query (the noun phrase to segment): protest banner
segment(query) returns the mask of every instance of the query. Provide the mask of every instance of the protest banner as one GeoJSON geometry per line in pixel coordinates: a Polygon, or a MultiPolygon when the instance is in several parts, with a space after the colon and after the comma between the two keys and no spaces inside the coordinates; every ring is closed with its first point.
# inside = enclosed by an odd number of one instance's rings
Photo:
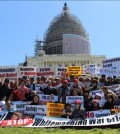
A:
{"type": "Polygon", "coordinates": [[[107,116],[110,116],[111,114],[110,110],[98,110],[96,111],[92,111],[86,112],[86,118],[91,119],[95,118],[99,118],[107,116]]]}
{"type": "Polygon", "coordinates": [[[67,68],[65,67],[56,67],[56,74],[55,72],[56,76],[62,77],[60,76],[65,76],[65,75],[67,68]]]}
{"type": "Polygon", "coordinates": [[[67,69],[67,73],[69,77],[71,75],[76,76],[80,76],[81,74],[81,69],[82,71],[81,66],[68,66],[67,69]]]}
{"type": "Polygon", "coordinates": [[[25,76],[33,77],[31,76],[37,76],[36,67],[19,67],[19,75],[20,77],[25,76]]]}
{"type": "Polygon", "coordinates": [[[27,114],[29,114],[36,115],[36,114],[45,116],[47,113],[47,106],[45,105],[25,105],[24,109],[24,113],[27,114]]]}
{"type": "Polygon", "coordinates": [[[70,103],[73,107],[75,104],[75,100],[80,100],[81,104],[81,107],[85,108],[84,107],[84,97],[82,96],[66,96],[66,103],[70,103]]]}
{"type": "Polygon", "coordinates": [[[36,115],[34,118],[34,123],[31,125],[26,126],[28,127],[58,127],[67,126],[65,127],[70,126],[77,126],[75,127],[80,126],[78,127],[83,126],[87,126],[91,127],[96,126],[102,126],[111,125],[120,124],[120,114],[116,114],[114,115],[106,116],[104,117],[91,119],[79,120],[73,120],[75,119],[71,120],[72,119],[58,118],[52,117],[42,116],[36,115]]]}
{"type": "Polygon", "coordinates": [[[41,101],[45,102],[49,102],[49,101],[53,102],[57,102],[58,100],[58,96],[52,95],[39,94],[38,95],[41,101]]]}
{"type": "Polygon", "coordinates": [[[52,103],[48,102],[47,105],[48,109],[47,114],[47,116],[57,117],[61,116],[61,115],[63,112],[64,108],[64,104],[56,103],[52,103]]]}
{"type": "Polygon", "coordinates": [[[101,90],[90,91],[90,95],[94,98],[97,93],[101,95],[101,98],[104,98],[104,94],[102,90],[100,89],[101,90]]]}
{"type": "Polygon", "coordinates": [[[17,78],[18,74],[18,67],[12,67],[8,66],[10,67],[0,67],[0,78],[4,78],[13,79],[17,78]]]}
{"type": "Polygon", "coordinates": [[[39,68],[38,67],[36,68],[37,76],[53,76],[54,74],[54,70],[53,72],[52,68],[49,67],[39,68]]]}
{"type": "Polygon", "coordinates": [[[0,114],[0,125],[2,121],[3,120],[4,120],[8,113],[7,111],[1,111],[0,114]]]}
{"type": "Polygon", "coordinates": [[[19,119],[7,120],[3,120],[1,123],[2,128],[3,127],[10,126],[14,127],[13,126],[19,127],[17,126],[24,126],[32,124],[31,125],[33,124],[33,119],[31,118],[25,118],[23,119],[19,119]]]}

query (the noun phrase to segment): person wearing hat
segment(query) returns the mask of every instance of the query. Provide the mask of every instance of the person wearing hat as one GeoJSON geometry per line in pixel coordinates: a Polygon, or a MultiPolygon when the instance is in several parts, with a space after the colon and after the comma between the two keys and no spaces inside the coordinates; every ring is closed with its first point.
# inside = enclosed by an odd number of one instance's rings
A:
{"type": "Polygon", "coordinates": [[[78,119],[84,120],[85,118],[85,112],[83,108],[81,108],[81,101],[79,100],[75,100],[75,108],[72,113],[72,118],[76,120],[80,120],[78,119]]]}
{"type": "Polygon", "coordinates": [[[61,83],[61,81],[59,77],[55,77],[56,86],[55,84],[54,88],[58,90],[58,86],[59,88],[62,84],[61,83]]]}
{"type": "Polygon", "coordinates": [[[8,99],[8,97],[10,94],[9,83],[9,79],[6,78],[3,84],[0,88],[0,101],[5,100],[7,97],[8,99]]]}
{"type": "Polygon", "coordinates": [[[66,103],[65,106],[64,110],[61,116],[61,118],[67,118],[71,119],[72,117],[72,105],[70,103],[66,103]]]}
{"type": "Polygon", "coordinates": [[[91,91],[99,90],[100,88],[98,85],[98,81],[95,79],[93,79],[91,83],[92,85],[92,87],[88,90],[91,91]]]}
{"type": "Polygon", "coordinates": [[[101,107],[99,105],[99,100],[95,100],[95,98],[92,102],[92,104],[90,108],[89,107],[89,111],[94,111],[101,110],[101,107]]]}
{"type": "Polygon", "coordinates": [[[68,86],[68,80],[64,79],[62,82],[62,87],[61,85],[58,89],[58,102],[61,102],[65,104],[66,102],[66,97],[70,91],[70,88],[68,86]]]}

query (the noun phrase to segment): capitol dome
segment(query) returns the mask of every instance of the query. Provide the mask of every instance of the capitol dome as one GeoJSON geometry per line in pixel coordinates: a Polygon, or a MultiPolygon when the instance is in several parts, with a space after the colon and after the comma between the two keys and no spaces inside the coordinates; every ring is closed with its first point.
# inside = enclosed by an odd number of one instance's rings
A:
{"type": "Polygon", "coordinates": [[[44,45],[44,49],[46,54],[90,54],[90,48],[89,39],[87,34],[79,19],[76,16],[72,15],[71,14],[68,7],[66,3],[65,2],[62,13],[54,18],[50,24],[50,25],[47,30],[45,35],[44,40],[45,44],[44,45]],[[66,44],[70,47],[66,49],[66,44]]]}

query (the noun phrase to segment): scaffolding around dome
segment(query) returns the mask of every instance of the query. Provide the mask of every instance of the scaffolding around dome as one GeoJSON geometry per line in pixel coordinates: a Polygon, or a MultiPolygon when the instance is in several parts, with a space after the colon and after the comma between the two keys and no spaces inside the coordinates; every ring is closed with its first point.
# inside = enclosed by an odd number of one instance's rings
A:
{"type": "MultiPolygon", "coordinates": [[[[78,18],[70,13],[69,9],[66,3],[65,2],[62,13],[59,15],[53,18],[52,23],[51,21],[50,25],[47,30],[45,35],[44,40],[45,44],[44,45],[44,49],[46,54],[90,54],[90,48],[89,37],[84,28],[82,24],[78,18]],[[70,35],[80,36],[79,40],[74,38],[74,36],[68,40],[71,40],[71,42],[65,42],[65,38],[64,37],[65,34],[68,35],[72,34],[70,35]],[[66,49],[65,44],[69,44],[67,43],[74,45],[74,51],[66,51],[66,49]],[[82,50],[77,50],[80,49],[82,50]]],[[[72,50],[71,46],[69,46],[69,50],[71,48],[72,50]]]]}

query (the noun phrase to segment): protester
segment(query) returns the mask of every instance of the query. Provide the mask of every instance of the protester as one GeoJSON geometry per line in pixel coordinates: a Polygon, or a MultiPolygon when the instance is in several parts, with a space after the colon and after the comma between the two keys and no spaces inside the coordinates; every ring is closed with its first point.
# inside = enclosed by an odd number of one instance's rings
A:
{"type": "Polygon", "coordinates": [[[26,81],[22,80],[19,87],[18,88],[15,92],[16,96],[16,99],[19,101],[24,101],[25,97],[25,94],[28,93],[29,93],[29,89],[25,86],[25,82],[26,81]]]}
{"type": "Polygon", "coordinates": [[[89,90],[89,91],[93,91],[98,90],[101,88],[99,87],[98,86],[98,81],[95,79],[93,79],[91,83],[92,85],[92,86],[89,90]]]}
{"type": "Polygon", "coordinates": [[[106,81],[105,86],[110,86],[115,84],[113,81],[113,80],[112,76],[108,76],[107,79],[107,83],[106,81]]]}
{"type": "Polygon", "coordinates": [[[70,103],[66,103],[65,106],[64,110],[61,116],[63,118],[67,118],[71,119],[72,117],[72,105],[70,103]]]}
{"type": "Polygon", "coordinates": [[[72,118],[76,120],[80,120],[78,119],[83,120],[85,119],[85,112],[83,108],[81,108],[81,104],[80,100],[76,100],[75,103],[75,108],[72,113],[72,118]]]}
{"type": "Polygon", "coordinates": [[[9,79],[6,78],[3,85],[0,87],[0,98],[1,102],[2,100],[6,100],[6,99],[10,94],[9,83],[9,79]]]}
{"type": "Polygon", "coordinates": [[[118,103],[118,96],[116,94],[109,90],[108,89],[105,85],[104,87],[103,85],[102,90],[104,94],[105,99],[107,100],[107,96],[110,94],[112,94],[114,99],[114,102],[117,103],[118,103]]]}
{"type": "Polygon", "coordinates": [[[63,85],[59,87],[58,90],[58,102],[61,102],[65,104],[66,102],[66,97],[68,94],[70,90],[68,86],[68,80],[64,80],[62,84],[63,85]]]}
{"type": "Polygon", "coordinates": [[[107,98],[107,102],[105,102],[103,109],[113,109],[116,104],[114,101],[113,95],[112,94],[108,94],[107,98]]]}
{"type": "Polygon", "coordinates": [[[93,100],[92,103],[91,108],[90,106],[89,111],[95,111],[103,109],[99,106],[99,101],[97,100],[93,100]]]}
{"type": "Polygon", "coordinates": [[[90,106],[91,108],[92,99],[93,99],[91,95],[90,97],[89,90],[88,91],[87,89],[83,91],[84,101],[84,107],[86,111],[89,111],[90,106]]]}

